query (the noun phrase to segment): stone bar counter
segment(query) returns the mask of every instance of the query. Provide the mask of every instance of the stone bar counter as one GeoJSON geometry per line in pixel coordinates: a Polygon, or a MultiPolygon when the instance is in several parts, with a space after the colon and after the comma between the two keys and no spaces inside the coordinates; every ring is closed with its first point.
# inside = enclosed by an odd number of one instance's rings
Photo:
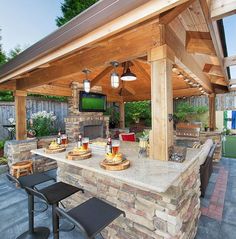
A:
{"type": "Polygon", "coordinates": [[[116,220],[110,226],[103,230],[103,234],[104,238],[117,239],[139,239],[188,238],[194,238],[197,228],[198,221],[200,214],[200,182],[198,156],[201,150],[193,149],[188,149],[186,159],[183,163],[154,160],[146,158],[138,159],[138,145],[135,143],[128,143],[126,142],[121,144],[121,150],[131,162],[130,168],[122,171],[106,171],[99,166],[100,161],[104,159],[104,154],[93,152],[92,158],[78,161],[66,160],[66,153],[74,147],[71,145],[66,152],[55,154],[46,154],[44,149],[31,150],[32,153],[56,160],[58,165],[58,169],[57,173],[58,181],[62,181],[76,186],[81,185],[85,190],[85,194],[79,193],[72,196],[64,202],[69,209],[83,202],[89,198],[95,196],[105,200],[122,210],[126,212],[126,217],[121,217],[116,220]]]}

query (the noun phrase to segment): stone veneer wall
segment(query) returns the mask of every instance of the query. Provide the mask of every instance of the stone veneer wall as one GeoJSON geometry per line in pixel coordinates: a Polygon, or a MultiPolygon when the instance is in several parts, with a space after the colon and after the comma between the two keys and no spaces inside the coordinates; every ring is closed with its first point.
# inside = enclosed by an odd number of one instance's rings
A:
{"type": "Polygon", "coordinates": [[[116,220],[102,232],[103,236],[108,239],[162,239],[173,238],[190,239],[195,237],[200,213],[200,182],[198,161],[197,159],[165,193],[158,193],[135,187],[122,182],[122,181],[73,166],[64,163],[58,162],[58,181],[63,181],[76,186],[81,185],[85,190],[85,194],[79,193],[75,194],[64,201],[65,205],[69,208],[75,207],[89,198],[95,196],[105,200],[117,207],[126,212],[126,218],[121,217],[116,220]]]}
{"type": "MultiPolygon", "coordinates": [[[[68,136],[70,142],[74,142],[78,140],[78,135],[84,132],[81,132],[81,127],[85,126],[84,125],[84,124],[88,125],[89,123],[93,125],[96,124],[103,124],[104,130],[103,135],[104,133],[104,137],[107,137],[109,133],[109,118],[108,116],[104,116],[103,113],[93,112],[80,112],[79,109],[79,91],[83,89],[83,85],[77,82],[72,82],[72,97],[69,98],[68,103],[68,116],[69,117],[65,118],[65,123],[66,133],[68,136]]],[[[91,89],[92,92],[100,93],[102,92],[102,88],[96,86],[91,89]]]]}
{"type": "MultiPolygon", "coordinates": [[[[44,145],[45,147],[45,142],[43,138],[42,138],[38,140],[37,139],[25,140],[14,140],[8,141],[5,143],[4,150],[4,155],[8,160],[8,165],[10,169],[12,167],[10,166],[14,163],[25,160],[33,160],[33,171],[36,172],[41,172],[46,171],[57,168],[57,162],[51,159],[36,155],[32,155],[30,151],[38,148],[38,145],[44,145]]],[[[46,141],[51,141],[49,136],[48,138],[47,136],[46,141]]]]}
{"type": "Polygon", "coordinates": [[[212,139],[214,143],[218,144],[217,145],[213,156],[213,160],[215,161],[219,161],[221,159],[222,155],[222,150],[221,133],[219,132],[214,131],[210,131],[208,132],[200,132],[200,142],[203,143],[208,139],[212,139]]]}

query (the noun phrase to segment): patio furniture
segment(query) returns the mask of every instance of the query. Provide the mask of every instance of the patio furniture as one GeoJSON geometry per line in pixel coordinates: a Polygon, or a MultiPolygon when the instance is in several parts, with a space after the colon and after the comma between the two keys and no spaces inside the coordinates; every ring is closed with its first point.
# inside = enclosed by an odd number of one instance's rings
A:
{"type": "Polygon", "coordinates": [[[123,133],[119,134],[119,139],[122,141],[126,141],[135,142],[136,140],[135,133],[123,133]]]}
{"type": "MultiPolygon", "coordinates": [[[[35,213],[34,206],[34,197],[31,193],[30,195],[27,190],[26,191],[28,195],[28,219],[29,227],[28,231],[24,232],[24,233],[17,237],[17,239],[46,239],[49,237],[50,231],[47,227],[40,227],[34,228],[34,211],[35,213]]],[[[7,174],[8,179],[18,184],[21,188],[26,189],[26,187],[33,189],[37,185],[50,181],[55,181],[53,178],[43,173],[38,173],[40,174],[35,174],[24,176],[17,178],[16,178],[9,174],[7,174]]],[[[47,208],[44,210],[43,211],[47,210],[47,208]]]]}
{"type": "MultiPolygon", "coordinates": [[[[79,228],[83,235],[85,239],[92,239],[96,237],[96,235],[100,234],[102,238],[101,231],[111,223],[122,214],[125,216],[125,213],[117,208],[95,197],[93,197],[83,203],[72,209],[67,212],[62,209],[57,207],[56,210],[56,214],[67,219],[77,227],[79,228]]],[[[59,233],[57,237],[59,239],[59,233]]],[[[58,232],[58,226],[57,229],[58,232]]]]}
{"type": "Polygon", "coordinates": [[[12,164],[11,169],[11,173],[14,177],[18,178],[22,176],[28,175],[33,173],[32,161],[30,160],[24,160],[26,161],[22,161],[12,164]]]}
{"type": "Polygon", "coordinates": [[[16,125],[15,124],[11,124],[9,125],[2,125],[3,128],[7,129],[9,136],[10,140],[13,140],[14,138],[14,133],[16,125]]]}
{"type": "Polygon", "coordinates": [[[214,152],[216,148],[217,144],[213,144],[209,152],[205,161],[200,167],[200,173],[201,187],[200,185],[201,191],[201,197],[204,197],[205,195],[206,189],[208,185],[210,177],[213,171],[213,160],[214,152]]]}
{"type": "Polygon", "coordinates": [[[59,237],[59,229],[58,231],[59,225],[59,220],[56,214],[56,207],[58,207],[59,202],[77,192],[80,191],[84,192],[84,190],[80,188],[73,186],[63,182],[58,182],[54,184],[39,190],[36,190],[30,187],[25,187],[25,188],[29,195],[38,197],[42,199],[48,204],[52,206],[52,217],[53,233],[53,237],[54,239],[58,239],[59,237]]]}

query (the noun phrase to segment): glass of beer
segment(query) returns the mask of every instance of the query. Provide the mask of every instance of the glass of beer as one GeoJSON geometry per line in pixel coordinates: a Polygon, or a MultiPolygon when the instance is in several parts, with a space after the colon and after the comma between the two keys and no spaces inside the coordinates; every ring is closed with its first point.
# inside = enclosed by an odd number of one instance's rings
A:
{"type": "Polygon", "coordinates": [[[82,145],[84,150],[88,150],[89,140],[89,139],[90,138],[86,137],[82,139],[82,145]]]}
{"type": "Polygon", "coordinates": [[[66,145],[68,143],[67,136],[68,135],[63,134],[61,138],[61,144],[66,145]]]}
{"type": "Polygon", "coordinates": [[[114,155],[118,154],[120,145],[120,141],[118,140],[113,140],[112,143],[112,154],[114,155]]]}

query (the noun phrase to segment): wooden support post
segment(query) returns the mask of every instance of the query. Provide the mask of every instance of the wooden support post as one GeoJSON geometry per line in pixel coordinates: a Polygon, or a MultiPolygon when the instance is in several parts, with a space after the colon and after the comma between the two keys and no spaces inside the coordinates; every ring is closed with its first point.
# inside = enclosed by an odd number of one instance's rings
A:
{"type": "Polygon", "coordinates": [[[125,106],[124,102],[120,102],[119,106],[120,114],[120,123],[119,121],[120,125],[120,128],[123,129],[125,128],[125,106]]]}
{"type": "Polygon", "coordinates": [[[21,91],[17,90],[14,92],[15,100],[15,104],[16,122],[16,140],[22,140],[26,139],[27,135],[26,116],[26,100],[27,92],[25,91],[21,91]]]}
{"type": "Polygon", "coordinates": [[[209,95],[209,125],[210,131],[214,131],[216,128],[216,116],[215,101],[215,93],[213,93],[209,95]]]}
{"type": "Polygon", "coordinates": [[[149,60],[151,63],[151,89],[152,111],[152,129],[150,137],[150,148],[150,155],[152,159],[165,160],[169,160],[169,152],[173,145],[173,101],[172,78],[172,65],[174,61],[174,55],[172,50],[166,45],[161,46],[153,49],[149,52],[149,60]]]}

